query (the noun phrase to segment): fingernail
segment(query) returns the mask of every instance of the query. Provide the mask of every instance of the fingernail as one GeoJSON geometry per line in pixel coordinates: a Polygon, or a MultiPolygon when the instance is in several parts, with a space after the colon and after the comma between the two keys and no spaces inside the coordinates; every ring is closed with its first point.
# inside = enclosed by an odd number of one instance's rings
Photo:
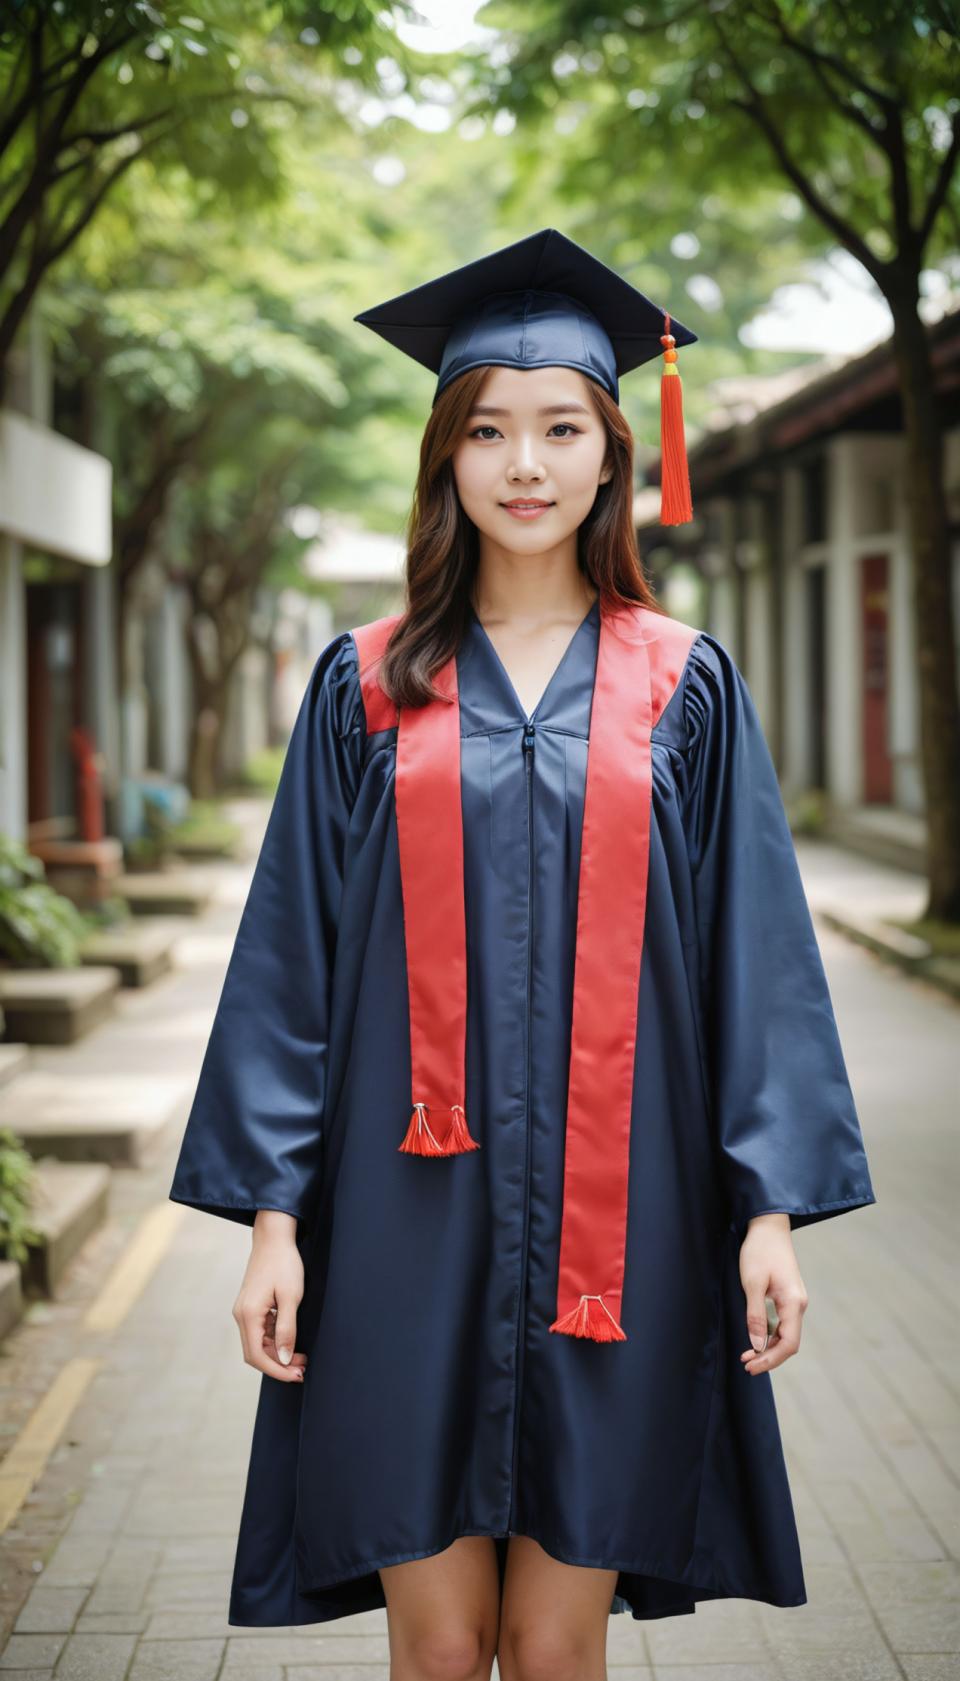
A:
{"type": "Polygon", "coordinates": [[[751,1333],[751,1343],[755,1351],[762,1352],[764,1345],[766,1339],[762,1338],[757,1334],[751,1333]]]}
{"type": "Polygon", "coordinates": [[[280,1346],[278,1349],[278,1356],[282,1363],[289,1364],[292,1352],[290,1348],[286,1346],[280,1346]]]}

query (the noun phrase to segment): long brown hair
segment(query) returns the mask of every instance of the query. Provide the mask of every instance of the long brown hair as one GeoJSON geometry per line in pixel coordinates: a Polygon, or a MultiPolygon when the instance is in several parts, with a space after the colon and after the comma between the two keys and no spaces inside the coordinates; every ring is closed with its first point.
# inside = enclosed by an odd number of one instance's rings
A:
{"type": "MultiPolygon", "coordinates": [[[[461,506],[451,461],[489,367],[485,365],[461,374],[437,398],[422,437],[419,469],[407,531],[406,609],[393,632],[377,676],[380,685],[396,705],[421,706],[437,696],[431,677],[459,647],[466,625],[479,552],[478,531],[461,506]]],[[[602,608],[636,603],[663,613],[646,579],[637,546],[633,515],[633,435],[619,406],[596,381],[585,381],[607,435],[607,457],[614,470],[609,481],[599,486],[593,507],[578,529],[578,566],[600,594],[602,608]]]]}

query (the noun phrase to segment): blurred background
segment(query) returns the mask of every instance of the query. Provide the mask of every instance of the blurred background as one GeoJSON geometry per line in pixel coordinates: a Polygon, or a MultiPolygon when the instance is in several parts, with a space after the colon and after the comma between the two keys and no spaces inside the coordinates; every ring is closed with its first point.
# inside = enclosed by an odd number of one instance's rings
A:
{"type": "MultiPolygon", "coordinates": [[[[879,1205],[803,1244],[825,1281],[811,1351],[777,1378],[813,1602],[802,1615],[716,1604],[695,1619],[707,1632],[613,1622],[610,1659],[631,1671],[811,1676],[945,1677],[955,1658],[959,1368],[935,1304],[950,1290],[956,1198],[960,968],[960,37],[950,1],[771,0],[734,4],[442,0],[162,4],[19,0],[0,14],[0,1364],[1,1665],[44,1673],[149,1674],[158,1639],[196,1677],[238,1659],[222,1613],[253,1401],[227,1310],[244,1262],[237,1237],[163,1201],[172,1161],[288,735],[315,658],[334,632],[401,609],[405,525],[435,379],[351,320],[360,309],[543,227],[558,226],[698,333],[680,357],[695,520],[659,526],[659,363],[625,382],[621,402],[637,438],[636,528],[651,582],[670,613],[721,638],[749,680],[781,779],[861,1111],[879,1205]]],[[[354,1663],[385,1674],[383,1623],[372,1613],[258,1652],[261,1665],[354,1663]]]]}

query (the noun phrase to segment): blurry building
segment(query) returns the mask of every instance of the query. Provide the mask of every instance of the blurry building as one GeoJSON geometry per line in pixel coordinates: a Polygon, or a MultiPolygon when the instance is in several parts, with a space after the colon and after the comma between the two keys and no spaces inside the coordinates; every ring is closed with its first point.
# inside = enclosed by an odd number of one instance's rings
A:
{"type": "MultiPolygon", "coordinates": [[[[696,621],[726,644],[743,671],[757,704],[786,797],[822,789],[827,831],[879,856],[924,869],[924,794],[921,769],[911,553],[906,492],[906,457],[898,379],[892,344],[885,341],[853,359],[830,357],[769,380],[725,382],[725,407],[689,451],[695,522],[672,528],[658,525],[659,490],[650,485],[639,492],[635,508],[641,551],[657,578],[695,576],[700,586],[696,621]]],[[[960,604],[960,310],[927,328],[943,424],[958,625],[960,604]]]]}
{"type": "Polygon", "coordinates": [[[18,839],[63,840],[93,828],[99,789],[115,787],[119,759],[111,598],[111,464],[106,457],[61,435],[51,424],[52,376],[45,344],[32,318],[19,346],[9,357],[6,392],[0,414],[0,830],[18,839]]]}

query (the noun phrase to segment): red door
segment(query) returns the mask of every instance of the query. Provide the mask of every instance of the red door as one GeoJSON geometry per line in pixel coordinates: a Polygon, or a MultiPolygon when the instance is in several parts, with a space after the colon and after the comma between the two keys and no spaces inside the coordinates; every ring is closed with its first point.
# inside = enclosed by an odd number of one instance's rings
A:
{"type": "Polygon", "coordinates": [[[890,803],[892,796],[892,768],[887,746],[888,736],[888,671],[889,667],[888,604],[888,557],[884,553],[862,558],[861,567],[861,599],[863,666],[863,733],[864,799],[866,803],[890,803]]]}

